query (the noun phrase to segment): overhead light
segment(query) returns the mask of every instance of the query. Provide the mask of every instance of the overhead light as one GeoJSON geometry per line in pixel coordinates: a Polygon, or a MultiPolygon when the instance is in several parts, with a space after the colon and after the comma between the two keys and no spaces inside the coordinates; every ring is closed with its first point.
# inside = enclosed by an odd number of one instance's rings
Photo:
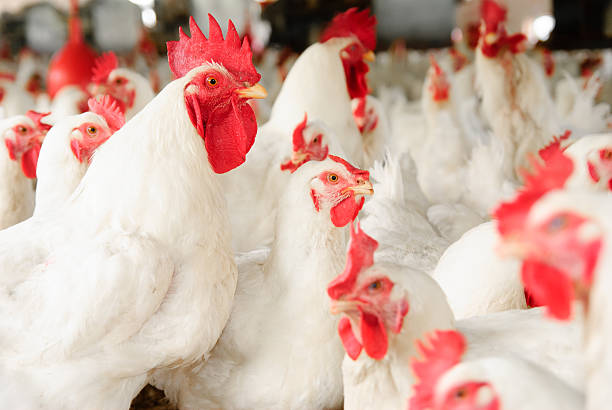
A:
{"type": "Polygon", "coordinates": [[[142,10],[141,14],[141,18],[143,23],[147,28],[151,28],[155,26],[157,22],[157,17],[155,11],[151,8],[146,8],[142,10]]]}
{"type": "Polygon", "coordinates": [[[154,4],[154,0],[128,0],[132,3],[136,5],[141,8],[153,8],[154,4]]]}
{"type": "Polygon", "coordinates": [[[547,15],[543,15],[534,19],[532,26],[533,34],[541,41],[546,41],[549,37],[555,26],[555,20],[553,16],[547,15]]]}

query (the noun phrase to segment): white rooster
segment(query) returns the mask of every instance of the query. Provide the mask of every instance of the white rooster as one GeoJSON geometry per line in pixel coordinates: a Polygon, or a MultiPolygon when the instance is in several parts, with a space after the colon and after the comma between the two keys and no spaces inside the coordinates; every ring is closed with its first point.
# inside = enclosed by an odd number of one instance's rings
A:
{"type": "Polygon", "coordinates": [[[2,349],[0,364],[7,369],[18,369],[44,388],[40,398],[51,408],[128,408],[132,399],[145,384],[151,369],[184,366],[199,359],[213,348],[229,316],[238,275],[231,250],[229,223],[221,185],[215,175],[242,164],[258,130],[248,99],[265,96],[265,90],[256,83],[260,77],[253,66],[248,41],[242,42],[230,21],[225,40],[218,22],[210,15],[210,36],[207,40],[192,18],[190,22],[191,39],[181,31],[179,41],[168,43],[169,63],[177,79],[166,86],[146,107],[98,149],[85,176],[67,203],[54,214],[36,216],[0,234],[0,255],[3,319],[0,323],[2,349]]]}

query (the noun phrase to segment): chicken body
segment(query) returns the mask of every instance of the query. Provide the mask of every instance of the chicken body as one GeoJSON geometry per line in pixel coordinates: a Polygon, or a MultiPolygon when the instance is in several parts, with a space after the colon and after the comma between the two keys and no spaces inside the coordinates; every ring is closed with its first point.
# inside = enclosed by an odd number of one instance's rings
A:
{"type": "Polygon", "coordinates": [[[14,132],[10,129],[21,124],[25,124],[33,129],[35,126],[31,119],[23,115],[18,115],[0,121],[0,140],[2,143],[0,149],[0,230],[9,227],[28,218],[32,215],[34,207],[34,185],[32,179],[25,176],[20,165],[20,158],[12,159],[10,157],[9,151],[5,143],[6,134],[14,132]]]}
{"type": "Polygon", "coordinates": [[[171,398],[177,400],[181,408],[190,409],[213,408],[236,409],[280,409],[339,408],[342,403],[342,385],[341,366],[343,355],[342,347],[335,335],[337,321],[329,312],[324,287],[343,267],[346,242],[346,229],[331,223],[329,204],[321,200],[317,211],[310,196],[320,181],[318,176],[328,171],[348,179],[346,167],[330,159],[307,162],[292,174],[279,203],[275,240],[270,252],[256,250],[238,257],[239,276],[237,290],[231,317],[219,341],[207,359],[192,368],[160,375],[159,381],[171,398]]]}
{"type": "Polygon", "coordinates": [[[171,83],[145,108],[99,150],[73,196],[58,212],[48,216],[37,216],[1,233],[0,265],[2,269],[1,285],[5,292],[0,303],[8,314],[1,324],[3,354],[0,359],[6,368],[18,368],[45,387],[42,398],[51,407],[112,409],[128,408],[131,400],[146,382],[148,372],[157,367],[188,365],[212,349],[228,318],[235,289],[237,273],[230,247],[229,223],[221,189],[208,162],[205,148],[186,111],[183,94],[186,83],[209,66],[205,64],[171,83]]]}
{"type": "MultiPolygon", "coordinates": [[[[76,134],[85,131],[85,135],[80,135],[81,140],[89,140],[95,144],[101,143],[112,134],[104,118],[94,113],[88,112],[74,116],[66,117],[54,125],[46,136],[40,152],[37,168],[37,175],[36,198],[34,214],[45,213],[57,209],[63,205],[78,185],[89,166],[89,158],[78,159],[72,146],[76,134]],[[87,134],[85,130],[78,130],[83,124],[87,124],[85,128],[94,127],[96,135],[87,134]]],[[[97,148],[97,144],[92,149],[97,148]]]]}
{"type": "Polygon", "coordinates": [[[309,121],[321,121],[337,139],[338,150],[332,147],[330,152],[342,156],[353,164],[354,158],[362,158],[363,148],[360,134],[352,114],[350,98],[347,89],[344,71],[339,55],[341,49],[347,46],[352,39],[331,39],[324,43],[316,43],[309,47],[297,60],[289,73],[273,106],[270,120],[259,129],[257,139],[244,165],[220,177],[226,187],[226,196],[232,221],[234,248],[238,251],[246,251],[269,244],[272,238],[275,209],[279,191],[287,183],[287,177],[279,168],[281,162],[292,153],[291,137],[295,128],[307,114],[309,121]],[[321,77],[322,71],[328,74],[321,77]],[[252,232],[245,236],[243,232],[252,232]]]}
{"type": "Polygon", "coordinates": [[[408,364],[418,355],[416,341],[436,329],[457,329],[466,336],[467,342],[466,360],[491,355],[515,355],[548,370],[569,385],[579,389],[584,387],[584,375],[581,363],[580,342],[582,335],[580,322],[574,321],[566,324],[547,320],[539,308],[526,311],[507,311],[455,322],[451,311],[445,300],[445,295],[433,279],[426,274],[383,262],[375,264],[364,273],[368,276],[379,277],[382,273],[394,282],[393,297],[404,297],[408,301],[409,309],[399,333],[388,332],[388,350],[384,358],[376,361],[363,352],[355,361],[345,356],[343,370],[346,409],[367,409],[377,405],[383,408],[398,408],[405,405],[407,399],[413,395],[412,387],[417,382],[408,364]]]}

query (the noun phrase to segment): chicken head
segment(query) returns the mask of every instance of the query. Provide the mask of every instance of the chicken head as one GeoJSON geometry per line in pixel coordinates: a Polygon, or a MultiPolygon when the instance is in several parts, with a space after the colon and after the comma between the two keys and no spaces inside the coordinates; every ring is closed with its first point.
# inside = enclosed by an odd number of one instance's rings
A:
{"type": "Polygon", "coordinates": [[[32,111],[28,111],[25,116],[16,116],[3,121],[3,128],[0,132],[1,136],[4,140],[8,155],[11,160],[20,162],[21,168],[24,174],[28,178],[36,178],[36,167],[40,150],[44,137],[50,126],[41,122],[40,119],[49,113],[43,114],[32,111]]]}
{"type": "Polygon", "coordinates": [[[346,161],[340,158],[329,154],[329,159],[336,163],[334,167],[324,171],[312,180],[310,185],[311,191],[311,198],[316,211],[319,212],[329,211],[332,223],[337,227],[342,227],[354,220],[364,204],[365,199],[364,195],[371,195],[373,192],[373,188],[369,178],[369,172],[354,167],[346,161]]]}
{"type": "Polygon", "coordinates": [[[340,54],[345,72],[348,90],[350,98],[364,98],[368,93],[368,88],[366,80],[366,75],[370,69],[364,61],[374,61],[374,51],[376,47],[376,16],[369,16],[369,9],[357,12],[357,8],[351,8],[345,12],[337,15],[323,32],[321,38],[321,42],[323,43],[333,38],[344,38],[349,37],[353,40],[341,50],[340,54]]]}
{"type": "Polygon", "coordinates": [[[220,26],[214,18],[209,15],[210,34],[208,40],[196,24],[194,18],[190,18],[191,39],[180,29],[180,40],[167,43],[170,68],[177,78],[185,76],[189,79],[184,88],[184,101],[191,121],[200,136],[204,139],[209,161],[213,170],[217,173],[227,172],[243,163],[254,141],[257,130],[255,115],[252,109],[247,103],[250,98],[266,98],[267,92],[258,82],[261,76],[257,72],[252,62],[252,53],[247,39],[242,42],[231,20],[228,24],[227,36],[224,40],[220,26]]]}
{"type": "Polygon", "coordinates": [[[482,21],[480,31],[480,40],[479,45],[482,52],[486,57],[493,58],[497,57],[499,53],[508,50],[514,54],[519,53],[525,50],[526,37],[522,32],[508,36],[505,25],[507,10],[498,4],[493,0],[483,0],[481,7],[481,13],[482,21]]]}
{"type": "Polygon", "coordinates": [[[344,347],[350,359],[356,360],[364,348],[369,357],[380,360],[386,355],[388,348],[387,330],[397,333],[401,330],[404,318],[409,311],[409,304],[403,292],[394,289],[394,284],[381,269],[372,266],[374,262],[373,257],[378,245],[377,241],[369,236],[357,225],[356,230],[351,224],[351,239],[347,256],[347,261],[344,271],[328,285],[328,294],[332,300],[331,311],[335,314],[343,314],[338,326],[338,331],[344,347]]]}
{"type": "Polygon", "coordinates": [[[325,138],[323,130],[316,126],[316,124],[307,124],[307,114],[305,114],[303,121],[298,124],[294,130],[293,135],[293,151],[291,157],[279,166],[282,171],[288,170],[292,173],[305,163],[311,160],[322,161],[327,157],[329,149],[326,143],[324,142],[325,138]]]}
{"type": "Polygon", "coordinates": [[[90,98],[88,102],[89,110],[96,115],[91,115],[87,121],[83,121],[80,125],[72,130],[70,142],[70,146],[74,155],[79,162],[90,161],[94,151],[124,124],[124,118],[122,113],[115,100],[109,96],[105,96],[99,101],[94,98],[90,98]]]}

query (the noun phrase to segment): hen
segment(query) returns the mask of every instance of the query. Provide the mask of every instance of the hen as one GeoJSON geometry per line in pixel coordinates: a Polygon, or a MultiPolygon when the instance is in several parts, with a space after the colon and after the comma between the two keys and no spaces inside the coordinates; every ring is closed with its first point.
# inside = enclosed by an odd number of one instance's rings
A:
{"type": "Polygon", "coordinates": [[[406,364],[418,355],[415,342],[429,332],[439,329],[459,329],[468,338],[468,352],[473,358],[494,352],[516,355],[547,369],[571,385],[579,388],[583,384],[578,347],[581,336],[577,322],[563,324],[545,320],[540,309],[504,312],[456,322],[441,290],[429,276],[418,271],[390,263],[373,261],[378,243],[358,228],[352,235],[345,270],[328,285],[328,293],[332,301],[332,312],[344,314],[337,328],[347,354],[343,363],[343,376],[345,392],[345,409],[398,408],[411,396],[415,378],[406,364]]]}
{"type": "Polygon", "coordinates": [[[590,410],[607,408],[610,398],[609,381],[612,374],[612,351],[609,347],[612,333],[612,312],[609,301],[609,290],[611,285],[610,264],[611,228],[609,218],[610,194],[579,190],[560,191],[559,179],[550,178],[550,183],[536,185],[512,202],[503,203],[496,212],[504,222],[499,229],[506,254],[522,258],[522,280],[536,302],[546,306],[550,315],[558,319],[567,320],[574,316],[581,316],[580,312],[573,313],[572,299],[577,298],[584,306],[584,359],[586,370],[586,408],[590,410]]]}
{"type": "Polygon", "coordinates": [[[167,393],[178,401],[182,409],[214,408],[235,409],[338,408],[342,402],[342,378],[340,370],[343,352],[334,334],[337,321],[326,310],[324,286],[341,269],[346,242],[346,230],[342,229],[355,218],[363,204],[364,196],[372,193],[367,171],[357,169],[338,157],[331,156],[322,162],[310,161],[292,174],[280,199],[275,240],[270,252],[253,251],[238,258],[239,268],[238,285],[231,316],[219,341],[206,361],[171,375],[170,379],[161,377],[167,393]]]}
{"type": "MultiPolygon", "coordinates": [[[[534,302],[523,297],[523,287],[519,280],[520,266],[515,260],[504,258],[498,254],[497,249],[500,237],[497,231],[498,225],[496,221],[491,221],[482,224],[468,231],[445,251],[433,272],[433,276],[447,294],[448,301],[456,317],[463,318],[499,311],[524,307],[534,302]]],[[[551,144],[540,151],[540,156],[545,165],[537,161],[533,161],[535,168],[532,174],[523,173],[531,178],[528,186],[535,185],[538,179],[546,180],[562,174],[567,179],[559,182],[560,186],[596,190],[610,190],[608,181],[612,178],[612,135],[606,134],[587,136],[570,143],[566,148],[560,148],[570,134],[566,134],[559,138],[555,138],[551,144]]]]}
{"type": "Polygon", "coordinates": [[[37,175],[36,198],[34,215],[58,209],[70,196],[81,180],[87,169],[95,150],[124,124],[124,118],[119,109],[108,96],[99,102],[92,98],[88,101],[90,111],[76,116],[67,117],[54,125],[48,133],[41,148],[37,165],[37,175]]]}
{"type": "Polygon", "coordinates": [[[0,135],[5,151],[0,154],[0,229],[4,229],[24,220],[32,215],[34,207],[34,185],[32,179],[36,177],[36,170],[38,157],[42,141],[49,127],[40,123],[41,114],[31,111],[26,114],[0,120],[0,135]]]}
{"type": "Polygon", "coordinates": [[[452,331],[437,331],[429,337],[428,346],[419,340],[418,345],[423,357],[422,361],[412,360],[412,368],[419,381],[415,388],[415,395],[410,399],[409,410],[434,410],[485,409],[492,410],[502,408],[517,410],[578,410],[584,408],[584,395],[547,371],[536,365],[513,355],[479,357],[466,360],[464,356],[467,344],[462,333],[452,331]]]}
{"type": "Polygon", "coordinates": [[[242,43],[231,21],[224,40],[219,24],[209,16],[210,38],[206,38],[191,18],[191,39],[180,30],[180,41],[168,43],[169,63],[177,79],[166,86],[141,112],[98,149],[83,179],[67,203],[54,214],[36,216],[0,233],[0,255],[3,319],[0,323],[2,338],[1,366],[19,370],[45,388],[40,397],[51,408],[71,408],[128,409],[131,400],[145,384],[151,369],[187,366],[212,350],[229,316],[238,275],[231,250],[227,210],[216,173],[225,172],[243,163],[256,135],[257,126],[247,99],[262,96],[264,90],[257,83],[260,77],[253,66],[248,41],[242,43]]]}
{"type": "Polygon", "coordinates": [[[297,124],[301,122],[306,114],[311,121],[322,121],[338,139],[341,152],[332,152],[359,164],[363,156],[363,143],[351,110],[351,95],[364,96],[368,93],[365,78],[368,67],[363,61],[375,45],[375,17],[369,15],[369,11],[358,12],[351,9],[335,18],[324,33],[321,42],[313,44],[303,52],[292,67],[274,103],[269,121],[260,128],[257,141],[244,166],[222,177],[227,188],[226,195],[232,219],[234,246],[237,251],[246,251],[269,244],[267,235],[247,236],[241,233],[259,231],[262,219],[268,225],[267,232],[274,232],[269,226],[274,219],[269,217],[274,211],[276,200],[275,193],[280,190],[281,182],[287,179],[280,174],[279,163],[291,154],[292,134],[297,124]]]}
{"type": "Polygon", "coordinates": [[[117,102],[121,111],[125,113],[126,120],[130,119],[142,109],[154,96],[153,90],[148,80],[140,74],[126,68],[119,68],[117,58],[113,52],[107,52],[97,59],[93,71],[92,83],[94,84],[92,92],[93,95],[103,95],[107,94],[113,97],[117,102]]]}

